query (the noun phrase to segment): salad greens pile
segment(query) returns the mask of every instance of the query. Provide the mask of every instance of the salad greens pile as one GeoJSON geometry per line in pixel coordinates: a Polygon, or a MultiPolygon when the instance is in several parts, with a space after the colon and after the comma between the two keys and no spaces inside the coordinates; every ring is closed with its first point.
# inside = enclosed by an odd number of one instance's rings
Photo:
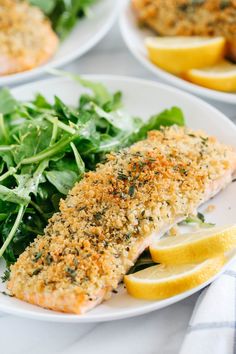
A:
{"type": "Polygon", "coordinates": [[[89,7],[97,0],[35,0],[28,0],[33,5],[39,7],[50,20],[52,24],[54,31],[58,34],[61,39],[65,38],[73,28],[77,22],[78,19],[82,17],[87,16],[89,12],[89,7]]]}
{"type": "MultiPolygon", "coordinates": [[[[142,270],[146,268],[148,268],[157,265],[157,263],[153,261],[149,250],[145,250],[139,257],[135,263],[130,269],[127,274],[132,274],[142,270]]],[[[6,278],[8,275],[8,273],[6,273],[6,278]]]]}
{"type": "Polygon", "coordinates": [[[148,131],[173,124],[184,125],[184,116],[177,106],[151,117],[146,123],[141,118],[132,117],[121,109],[122,103],[122,92],[111,94],[102,84],[88,81],[77,76],[72,77],[80,84],[87,88],[87,93],[81,95],[78,99],[78,104],[74,107],[69,106],[55,95],[53,103],[48,102],[44,96],[38,93],[32,101],[26,102],[18,102],[5,87],[0,92],[0,256],[4,257],[8,265],[15,262],[17,258],[37,235],[42,234],[48,219],[58,208],[59,200],[64,197],[77,181],[81,179],[85,171],[95,169],[97,163],[102,162],[109,151],[120,149],[146,137],[148,131]]]}

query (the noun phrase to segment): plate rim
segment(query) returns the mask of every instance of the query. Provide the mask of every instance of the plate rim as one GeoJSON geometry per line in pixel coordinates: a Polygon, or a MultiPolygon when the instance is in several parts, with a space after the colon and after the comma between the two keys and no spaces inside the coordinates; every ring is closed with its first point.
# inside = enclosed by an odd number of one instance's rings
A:
{"type": "Polygon", "coordinates": [[[52,311],[52,313],[36,313],[32,310],[26,310],[18,308],[13,310],[9,305],[6,312],[0,301],[0,309],[3,313],[13,315],[17,317],[49,322],[58,323],[94,323],[109,322],[128,318],[132,318],[136,317],[156,311],[160,310],[167,307],[179,302],[195,294],[201,290],[203,290],[209,285],[220,277],[230,266],[235,260],[236,256],[234,256],[217,274],[212,277],[202,284],[196,287],[185,292],[169,298],[159,301],[150,301],[150,306],[134,310],[132,309],[129,311],[111,316],[108,314],[100,316],[96,315],[88,317],[84,317],[84,315],[69,314],[56,312],[52,311]]]}
{"type": "MultiPolygon", "coordinates": [[[[169,306],[182,300],[196,293],[200,290],[204,288],[213,281],[221,274],[222,274],[229,265],[228,263],[220,272],[203,284],[184,293],[165,300],[152,302],[144,307],[136,308],[132,308],[116,314],[98,314],[88,317],[83,315],[65,314],[51,311],[51,313],[45,313],[35,312],[33,309],[11,308],[11,304],[7,305],[0,302],[0,311],[9,314],[31,319],[51,322],[76,323],[95,323],[130,318],[142,315],[169,306]]],[[[236,136],[236,127],[232,121],[222,112],[200,98],[174,87],[169,86],[169,85],[149,80],[137,78],[127,76],[86,74],[81,76],[89,79],[93,79],[99,81],[127,82],[135,83],[140,85],[144,84],[153,87],[153,88],[164,89],[185,97],[189,102],[193,101],[200,104],[213,113],[217,113],[223,122],[227,122],[228,129],[232,128],[236,136]]],[[[70,79],[62,77],[57,78],[51,78],[28,83],[17,87],[11,90],[14,96],[23,89],[27,89],[30,90],[30,86],[35,93],[37,85],[45,85],[49,82],[53,84],[57,84],[61,81],[74,83],[70,79]]]]}
{"type": "Polygon", "coordinates": [[[66,54],[63,58],[55,60],[55,63],[53,64],[50,63],[53,58],[52,58],[46,63],[30,70],[0,77],[0,87],[4,86],[19,85],[23,84],[23,83],[33,79],[38,78],[41,76],[48,75],[47,70],[58,68],[67,64],[68,64],[76,59],[78,59],[88,52],[94,47],[107,35],[109,31],[113,26],[120,12],[121,3],[118,1],[113,4],[115,5],[109,16],[99,31],[92,36],[89,40],[80,47],[75,50],[72,54],[66,54]]]}
{"type": "Polygon", "coordinates": [[[162,79],[166,82],[175,86],[183,90],[199,96],[208,98],[215,101],[218,101],[230,104],[236,104],[236,93],[227,93],[211,89],[206,88],[187,81],[176,76],[158,67],[149,61],[148,58],[142,56],[142,55],[131,43],[128,38],[127,33],[127,27],[125,23],[127,20],[127,15],[126,13],[129,9],[129,0],[124,0],[122,8],[120,9],[119,20],[119,26],[122,37],[127,47],[131,54],[135,57],[138,62],[150,72],[156,76],[162,79]]]}

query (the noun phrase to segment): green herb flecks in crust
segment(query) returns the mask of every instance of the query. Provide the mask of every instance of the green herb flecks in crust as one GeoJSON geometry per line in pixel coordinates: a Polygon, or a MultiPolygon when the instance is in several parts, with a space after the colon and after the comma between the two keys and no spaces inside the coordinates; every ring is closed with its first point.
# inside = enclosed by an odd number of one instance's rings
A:
{"type": "MultiPolygon", "coordinates": [[[[33,101],[23,102],[18,102],[7,89],[1,89],[0,94],[0,234],[0,256],[4,257],[8,264],[14,263],[30,242],[38,235],[42,234],[47,221],[58,208],[60,199],[64,197],[77,181],[81,179],[85,171],[96,169],[96,164],[103,161],[107,152],[120,149],[146,137],[148,131],[172,124],[184,125],[183,114],[179,108],[174,107],[150,118],[146,123],[140,118],[132,117],[121,109],[122,105],[122,96],[120,92],[112,94],[100,83],[91,82],[77,76],[72,78],[92,92],[80,95],[78,105],[74,107],[69,106],[58,97],[55,97],[53,103],[47,101],[43,95],[38,94],[33,101]]],[[[131,197],[135,194],[135,185],[131,185],[128,192],[131,197]]],[[[119,178],[124,179],[129,178],[120,172],[119,178]]],[[[37,253],[36,259],[41,256],[37,253]]],[[[47,259],[50,263],[50,254],[47,259]]]]}

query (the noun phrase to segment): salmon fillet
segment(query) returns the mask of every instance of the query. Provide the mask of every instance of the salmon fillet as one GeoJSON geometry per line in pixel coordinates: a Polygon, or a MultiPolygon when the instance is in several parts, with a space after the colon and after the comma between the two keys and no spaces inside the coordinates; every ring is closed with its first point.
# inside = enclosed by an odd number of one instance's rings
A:
{"type": "Polygon", "coordinates": [[[52,29],[49,21],[45,17],[39,8],[31,6],[26,1],[16,0],[0,0],[0,75],[6,75],[29,70],[42,64],[47,61],[56,52],[58,45],[58,38],[52,29]]]}
{"type": "Polygon", "coordinates": [[[140,23],[148,26],[154,30],[157,34],[167,36],[224,36],[227,41],[227,56],[231,59],[236,62],[236,0],[132,0],[133,9],[140,23]]]}
{"type": "Polygon", "coordinates": [[[196,212],[196,208],[214,195],[231,182],[233,173],[236,169],[236,154],[233,149],[221,144],[213,137],[209,137],[203,132],[172,126],[172,127],[150,132],[148,138],[116,153],[109,154],[105,163],[99,165],[95,171],[86,173],[84,179],[75,185],[66,199],[60,201],[60,211],[51,218],[43,236],[38,236],[35,240],[21,255],[15,264],[11,266],[11,274],[7,287],[14,296],[27,302],[58,311],[82,314],[108,298],[138,257],[150,244],[154,238],[158,237],[179,221],[196,212]]]}

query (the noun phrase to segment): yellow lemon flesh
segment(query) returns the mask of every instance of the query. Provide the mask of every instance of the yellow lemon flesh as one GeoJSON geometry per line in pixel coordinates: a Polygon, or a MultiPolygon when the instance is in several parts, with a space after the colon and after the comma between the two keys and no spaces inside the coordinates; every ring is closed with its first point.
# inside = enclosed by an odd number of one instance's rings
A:
{"type": "Polygon", "coordinates": [[[153,243],[150,248],[151,255],[153,260],[158,263],[173,264],[181,264],[202,261],[228,251],[236,247],[236,225],[231,225],[233,226],[214,227],[196,232],[170,237],[165,237],[153,243]]]}
{"type": "Polygon", "coordinates": [[[201,262],[197,264],[174,265],[158,265],[150,267],[130,275],[125,276],[124,280],[127,290],[130,295],[140,299],[151,300],[159,300],[174,296],[181,293],[189,290],[202,284],[218,273],[221,269],[225,262],[224,255],[201,262]]]}
{"type": "Polygon", "coordinates": [[[227,92],[236,92],[236,65],[229,62],[223,59],[221,62],[214,66],[201,69],[193,69],[185,73],[184,77],[188,80],[196,84],[212,89],[227,92]]]}
{"type": "Polygon", "coordinates": [[[209,38],[211,37],[148,37],[145,41],[146,46],[150,60],[156,65],[165,70],[175,74],[180,74],[194,68],[201,68],[214,65],[223,58],[225,50],[225,39],[222,37],[209,38]]]}

